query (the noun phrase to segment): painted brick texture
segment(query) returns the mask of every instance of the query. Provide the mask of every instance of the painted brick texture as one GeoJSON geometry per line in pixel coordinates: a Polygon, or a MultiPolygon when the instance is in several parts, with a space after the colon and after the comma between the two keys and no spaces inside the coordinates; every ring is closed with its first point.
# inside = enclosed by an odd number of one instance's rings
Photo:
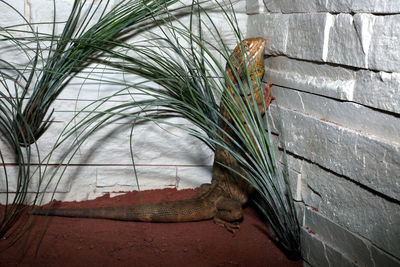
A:
{"type": "MultiPolygon", "coordinates": [[[[214,154],[210,149],[197,139],[182,130],[171,126],[152,123],[137,125],[134,130],[134,138],[130,142],[131,124],[128,119],[121,119],[106,126],[96,133],[79,147],[71,161],[62,157],[71,146],[73,138],[59,146],[46,161],[51,167],[47,172],[59,176],[63,169],[55,172],[55,166],[61,162],[68,166],[57,187],[55,198],[59,200],[79,200],[92,199],[107,193],[136,190],[140,187],[141,190],[172,187],[180,189],[196,187],[211,180],[211,170],[214,154]],[[132,166],[131,152],[133,153],[136,170],[132,166]]],[[[41,158],[49,154],[60,135],[67,127],[72,127],[78,121],[94,110],[94,106],[88,106],[92,101],[115,94],[125,88],[121,86],[95,82],[89,79],[98,79],[118,81],[129,80],[138,82],[142,79],[132,75],[123,75],[113,72],[104,73],[95,65],[91,65],[77,77],[73,78],[51,107],[55,110],[53,117],[54,121],[38,142],[41,158]]],[[[51,33],[53,27],[39,23],[53,22],[54,0],[14,0],[16,1],[4,1],[16,9],[7,8],[5,3],[0,3],[0,10],[8,10],[0,17],[0,26],[6,26],[18,23],[23,23],[23,19],[17,12],[24,16],[27,21],[38,24],[35,29],[40,32],[51,33]]],[[[232,29],[228,29],[222,13],[210,12],[210,16],[222,34],[222,39],[233,49],[236,43],[232,29]]],[[[62,22],[66,20],[73,5],[73,0],[56,0],[56,21],[62,22]]],[[[241,1],[234,4],[240,27],[246,35],[247,26],[246,1],[241,1]]],[[[23,54],[16,54],[16,50],[6,50],[3,46],[10,45],[0,41],[2,52],[1,59],[23,64],[22,59],[27,57],[23,54]]],[[[7,164],[15,164],[14,154],[2,135],[0,137],[0,150],[7,164]]],[[[101,107],[98,111],[133,100],[129,94],[115,96],[101,107]]],[[[32,176],[31,192],[36,191],[40,185],[40,190],[45,188],[47,181],[40,181],[37,173],[32,176]]],[[[43,202],[49,201],[58,181],[56,177],[47,187],[43,202]]],[[[5,183],[0,183],[0,202],[5,203],[5,183]]],[[[203,29],[202,37],[212,43],[212,34],[207,29],[203,29]]],[[[32,163],[38,163],[39,152],[34,148],[32,152],[32,163]]],[[[11,166],[6,168],[9,176],[17,177],[16,168],[11,166]]],[[[10,180],[9,189],[16,190],[16,180],[10,180]]],[[[184,25],[188,25],[189,17],[181,17],[180,22],[184,25]]],[[[120,1],[112,0],[108,8],[115,6],[120,1]]],[[[62,23],[56,27],[56,34],[62,31],[62,23]]],[[[189,122],[175,119],[174,122],[184,125],[189,122]]],[[[141,36],[136,36],[131,41],[140,40],[141,36]]],[[[2,169],[0,177],[4,178],[5,174],[2,169]]],[[[188,4],[192,1],[184,1],[188,4]]]]}

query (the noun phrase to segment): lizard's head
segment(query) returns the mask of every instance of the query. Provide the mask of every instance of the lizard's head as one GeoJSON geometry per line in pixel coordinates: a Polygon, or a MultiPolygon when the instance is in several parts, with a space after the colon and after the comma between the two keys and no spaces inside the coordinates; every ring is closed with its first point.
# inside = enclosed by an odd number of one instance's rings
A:
{"type": "Polygon", "coordinates": [[[237,83],[237,76],[232,72],[236,72],[239,77],[242,81],[246,81],[246,76],[248,72],[251,77],[253,88],[255,88],[260,80],[261,80],[264,73],[264,53],[266,42],[264,38],[248,38],[239,43],[234,50],[230,57],[232,66],[235,67],[233,71],[228,64],[226,70],[233,83],[237,83]]]}
{"type": "Polygon", "coordinates": [[[231,55],[231,61],[237,73],[241,76],[243,75],[244,67],[248,70],[254,69],[258,72],[264,72],[264,52],[266,43],[265,39],[261,38],[248,38],[239,43],[236,47],[231,55]],[[251,64],[256,64],[252,66],[251,64]]]}
{"type": "Polygon", "coordinates": [[[250,38],[242,41],[242,44],[245,48],[247,53],[250,53],[251,58],[256,62],[263,61],[264,59],[264,52],[266,44],[266,42],[264,38],[250,38]]]}

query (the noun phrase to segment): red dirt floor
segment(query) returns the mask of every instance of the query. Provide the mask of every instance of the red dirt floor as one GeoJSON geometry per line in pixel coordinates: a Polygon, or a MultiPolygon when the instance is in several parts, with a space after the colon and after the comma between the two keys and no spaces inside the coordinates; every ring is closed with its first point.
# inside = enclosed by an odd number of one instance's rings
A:
{"type": "MultiPolygon", "coordinates": [[[[240,229],[235,236],[222,227],[218,226],[211,220],[207,221],[184,223],[155,223],[127,222],[97,219],[89,219],[54,217],[47,217],[45,228],[43,225],[44,217],[35,216],[35,221],[27,241],[26,235],[11,247],[7,248],[12,238],[8,235],[0,241],[0,266],[277,266],[281,267],[292,266],[302,266],[302,261],[295,262],[287,259],[282,251],[278,249],[267,235],[268,228],[260,219],[254,209],[247,207],[244,213],[244,218],[240,225],[240,229]],[[44,234],[37,251],[38,238],[44,229],[44,234]]],[[[137,191],[127,194],[111,198],[107,195],[93,200],[78,202],[58,202],[54,205],[58,208],[81,208],[105,206],[119,206],[139,204],[139,197],[137,191]]],[[[142,203],[149,203],[188,198],[196,196],[196,190],[186,190],[164,189],[164,190],[141,191],[142,203]]],[[[21,223],[25,222],[27,214],[20,219],[21,223]]]]}

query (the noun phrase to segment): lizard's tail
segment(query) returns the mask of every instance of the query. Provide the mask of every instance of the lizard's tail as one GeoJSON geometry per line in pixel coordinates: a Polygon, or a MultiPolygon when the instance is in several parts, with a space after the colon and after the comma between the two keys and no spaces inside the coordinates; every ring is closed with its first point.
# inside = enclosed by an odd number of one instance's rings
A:
{"type": "Polygon", "coordinates": [[[121,207],[104,207],[96,208],[74,209],[34,209],[29,213],[33,215],[42,215],[87,218],[98,218],[131,221],[158,222],[183,222],[204,220],[213,218],[216,212],[215,204],[200,198],[195,198],[186,200],[166,202],[160,203],[121,207]]]}

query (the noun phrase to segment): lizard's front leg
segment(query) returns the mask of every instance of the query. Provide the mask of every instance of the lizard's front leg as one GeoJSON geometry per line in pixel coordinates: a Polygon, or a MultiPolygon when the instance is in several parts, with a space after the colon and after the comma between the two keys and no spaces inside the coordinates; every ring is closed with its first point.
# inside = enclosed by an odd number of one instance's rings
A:
{"type": "MultiPolygon", "coordinates": [[[[275,100],[275,97],[271,96],[271,89],[272,83],[267,83],[265,86],[263,94],[264,98],[265,105],[266,109],[267,109],[272,101],[275,100]]],[[[265,112],[264,106],[262,101],[261,100],[258,104],[258,107],[261,113],[262,116],[263,114],[264,116],[265,112]]]]}
{"type": "Polygon", "coordinates": [[[214,217],[214,222],[218,225],[225,227],[229,232],[235,233],[240,227],[237,221],[243,218],[243,213],[242,206],[239,201],[229,198],[224,197],[217,201],[216,206],[217,211],[214,217]]]}
{"type": "Polygon", "coordinates": [[[266,108],[268,108],[270,104],[274,99],[275,101],[275,97],[271,96],[271,89],[272,83],[268,83],[265,85],[264,92],[264,97],[266,105],[266,108]]]}

